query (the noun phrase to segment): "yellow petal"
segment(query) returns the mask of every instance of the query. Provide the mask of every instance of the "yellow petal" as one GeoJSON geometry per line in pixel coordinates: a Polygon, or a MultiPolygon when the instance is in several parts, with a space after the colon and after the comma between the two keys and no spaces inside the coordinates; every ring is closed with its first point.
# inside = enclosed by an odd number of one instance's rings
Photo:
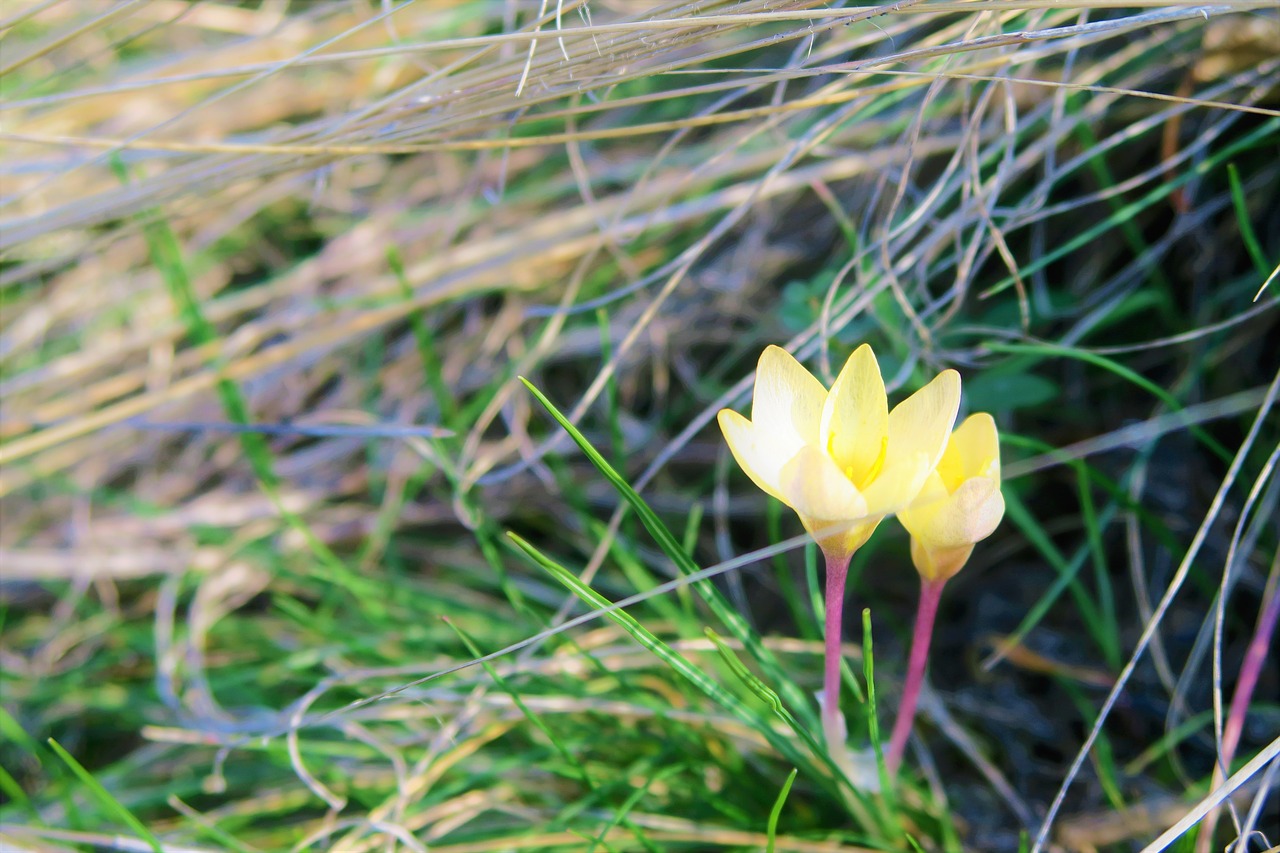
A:
{"type": "Polygon", "coordinates": [[[866,503],[863,497],[843,473],[827,455],[814,447],[806,445],[781,467],[781,490],[785,501],[804,518],[830,523],[848,519],[862,520],[866,513],[866,503]]]}
{"type": "Polygon", "coordinates": [[[929,541],[929,533],[935,525],[935,518],[946,509],[950,502],[951,494],[936,471],[927,476],[925,483],[909,506],[900,510],[897,514],[897,518],[913,539],[929,541]]]}
{"type": "Polygon", "coordinates": [[[879,474],[863,491],[870,511],[882,514],[895,512],[909,505],[918,494],[941,457],[958,409],[960,393],[960,377],[955,370],[945,370],[927,385],[894,408],[888,415],[888,442],[884,465],[879,474]]]}
{"type": "Polygon", "coordinates": [[[781,490],[781,469],[794,453],[794,448],[788,450],[760,441],[760,433],[753,423],[737,412],[730,409],[722,409],[718,414],[718,421],[732,454],[739,465],[760,489],[786,503],[781,490]]]}
{"type": "Polygon", "coordinates": [[[848,554],[863,544],[879,522],[879,518],[868,518],[866,503],[863,497],[828,455],[817,448],[805,445],[781,470],[783,500],[798,513],[804,525],[828,554],[848,554]]]}
{"type": "Polygon", "coordinates": [[[822,384],[785,350],[776,346],[768,346],[760,357],[755,378],[751,417],[762,443],[776,445],[790,455],[803,444],[818,445],[821,416],[827,393],[822,384]]]}
{"type": "Polygon", "coordinates": [[[863,343],[848,359],[827,396],[821,417],[821,444],[854,484],[864,485],[874,478],[885,458],[888,429],[888,410],[886,394],[880,369],[871,347],[863,343]]]}
{"type": "Polygon", "coordinates": [[[963,482],[955,492],[948,493],[940,475],[936,472],[931,475],[912,506],[898,514],[899,520],[917,542],[929,551],[955,549],[974,544],[990,535],[1002,519],[1005,507],[998,480],[985,477],[975,477],[963,482]]]}
{"type": "Polygon", "coordinates": [[[920,493],[910,507],[899,512],[899,519],[912,536],[912,559],[922,576],[930,580],[950,578],[964,566],[975,543],[990,535],[1002,519],[1005,507],[1001,491],[998,437],[993,418],[984,413],[970,416],[952,434],[937,468],[928,478],[920,493]]]}
{"type": "Polygon", "coordinates": [[[1000,478],[1000,466],[998,432],[993,418],[988,413],[978,413],[968,417],[952,433],[937,469],[948,489],[953,492],[966,480],[976,477],[986,477],[998,482],[1000,478]]]}

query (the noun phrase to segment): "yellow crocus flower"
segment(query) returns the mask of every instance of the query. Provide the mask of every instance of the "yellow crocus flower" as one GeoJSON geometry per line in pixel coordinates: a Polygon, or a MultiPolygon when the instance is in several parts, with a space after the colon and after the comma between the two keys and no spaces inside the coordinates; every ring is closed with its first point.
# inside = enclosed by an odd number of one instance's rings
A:
{"type": "Polygon", "coordinates": [[[990,414],[978,413],[967,418],[952,434],[936,468],[927,478],[919,494],[910,507],[898,513],[898,518],[911,536],[911,557],[925,582],[944,581],[955,575],[966,563],[976,543],[990,535],[1003,517],[1005,506],[1001,491],[999,447],[996,425],[990,414]]]}
{"type": "Polygon", "coordinates": [[[946,370],[890,412],[881,373],[871,348],[864,344],[851,355],[829,391],[784,349],[772,345],[763,352],[757,368],[750,420],[730,409],[720,410],[718,420],[734,458],[757,486],[795,510],[807,530],[815,536],[829,561],[844,561],[866,541],[884,516],[906,509],[924,485],[942,455],[959,405],[960,379],[955,370],[946,370]]]}

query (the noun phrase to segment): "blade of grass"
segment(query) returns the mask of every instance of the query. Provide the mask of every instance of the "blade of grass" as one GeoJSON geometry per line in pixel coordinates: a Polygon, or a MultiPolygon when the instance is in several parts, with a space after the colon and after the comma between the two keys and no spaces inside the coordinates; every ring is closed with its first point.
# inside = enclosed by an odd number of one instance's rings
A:
{"type": "Polygon", "coordinates": [[[0,735],[6,741],[16,745],[41,764],[41,749],[35,741],[4,707],[0,706],[0,735]]]}
{"type": "Polygon", "coordinates": [[[773,712],[804,741],[815,754],[821,753],[823,748],[807,729],[802,727],[786,708],[778,694],[748,669],[712,628],[706,627],[703,634],[715,645],[722,659],[729,668],[745,685],[753,693],[770,707],[773,712]]]}
{"type": "MultiPolygon", "coordinates": [[[[1100,367],[1137,386],[1163,402],[1174,412],[1180,412],[1184,407],[1175,397],[1163,388],[1129,368],[1105,356],[1087,350],[1047,343],[1024,344],[1020,343],[990,342],[985,346],[992,351],[1018,353],[1036,353],[1076,359],[1100,367]]],[[[1192,424],[1186,428],[1221,460],[1228,463],[1233,459],[1230,452],[1198,425],[1192,424]]]]}
{"type": "Polygon", "coordinates": [[[32,816],[38,820],[38,815],[24,789],[2,765],[0,765],[0,791],[12,802],[16,803],[21,807],[31,813],[32,816]]]}
{"type": "MultiPolygon", "coordinates": [[[[619,394],[616,371],[612,371],[608,377],[604,390],[610,446],[615,464],[621,465],[625,457],[625,445],[621,426],[619,394]]],[[[601,364],[608,364],[613,356],[613,347],[610,333],[608,312],[602,307],[595,310],[601,350],[599,357],[601,364]]]]}
{"type": "MultiPolygon", "coordinates": [[[[1087,246],[1122,222],[1135,218],[1148,207],[1167,197],[1179,188],[1195,180],[1200,180],[1206,174],[1231,158],[1271,139],[1280,128],[1280,120],[1272,118],[1262,123],[1251,132],[1186,170],[1171,180],[1156,187],[1139,199],[1117,210],[1104,220],[1037,256],[1035,260],[1025,265],[1019,272],[1024,279],[1087,246]]],[[[986,299],[1015,285],[1015,278],[1011,275],[992,285],[979,294],[979,298],[986,299]]]]}
{"type": "MultiPolygon", "coordinates": [[[[1156,741],[1145,749],[1137,756],[1126,763],[1122,769],[1126,776],[1137,776],[1147,767],[1164,756],[1188,738],[1194,736],[1202,729],[1211,725],[1214,717],[1213,709],[1208,709],[1188,718],[1168,731],[1156,741]]],[[[1273,713],[1280,712],[1280,709],[1273,708],[1273,713]]]]}
{"type": "MultiPolygon", "coordinates": [[[[527,379],[520,377],[521,381],[574,441],[589,459],[628,503],[662,550],[676,565],[683,574],[694,574],[700,569],[672,533],[634,489],[598,452],[574,425],[527,379]]],[[[712,583],[702,582],[693,585],[715,614],[774,683],[778,684],[791,706],[804,717],[807,727],[813,727],[812,711],[803,693],[787,675],[774,656],[760,642],[746,622],[727,602],[712,583]]]]}
{"type": "Polygon", "coordinates": [[[216,825],[213,821],[202,815],[175,795],[168,797],[169,805],[182,815],[202,834],[222,845],[222,849],[234,851],[238,853],[259,853],[253,848],[245,845],[229,832],[216,825]]]}
{"type": "MultiPolygon", "coordinates": [[[[1135,258],[1140,257],[1150,248],[1131,217],[1119,218],[1119,229],[1135,258]]],[[[1106,155],[1101,153],[1088,159],[1088,165],[1103,188],[1114,188],[1118,183],[1109,166],[1106,155]]],[[[1083,150],[1088,151],[1098,148],[1100,141],[1089,125],[1083,122],[1076,125],[1074,130],[1081,143],[1083,150]]],[[[1161,267],[1153,266],[1151,271],[1152,283],[1160,290],[1167,291],[1171,286],[1161,267]]],[[[1118,213],[1121,206],[1121,198],[1109,193],[1106,196],[1106,202],[1113,214],[1118,213]]]]}
{"type": "MultiPolygon", "coordinates": [[[[1040,620],[1064,589],[1070,591],[1077,607],[1092,636],[1101,646],[1105,656],[1107,639],[1101,617],[1096,606],[1079,580],[1078,575],[1089,554],[1087,544],[1076,553],[1077,559],[1067,560],[1053,543],[1048,534],[1013,490],[1005,490],[1006,515],[1058,574],[1058,579],[1045,593],[1023,620],[1019,627],[1035,625],[1040,620]]],[[[1020,642],[1024,632],[1019,630],[1010,635],[1009,642],[1016,636],[1020,642]]],[[[1114,512],[1104,512],[1105,519],[1109,521],[1114,512]]]]}
{"type": "MultiPolygon", "coordinates": [[[[796,748],[790,740],[781,736],[773,727],[734,696],[712,680],[702,667],[698,667],[674,650],[623,610],[611,610],[606,615],[630,634],[640,645],[653,653],[706,696],[746,725],[757,732],[782,756],[795,765],[807,768],[812,768],[815,760],[825,766],[831,779],[839,779],[842,775],[823,750],[808,757],[796,748]]],[[[572,572],[547,556],[515,533],[508,532],[507,537],[523,554],[545,570],[590,606],[601,609],[610,603],[593,589],[584,585],[572,572]]],[[[854,792],[856,797],[863,798],[860,792],[854,792]]]]}
{"type": "MultiPolygon", "coordinates": [[[[423,309],[418,307],[408,315],[408,321],[419,355],[426,384],[432,391],[443,425],[457,427],[459,410],[457,399],[443,377],[442,362],[431,333],[427,326],[423,309]]],[[[397,247],[393,245],[387,251],[387,263],[398,285],[400,293],[406,301],[411,301],[415,295],[406,273],[403,260],[397,247]]]]}
{"type": "MultiPolygon", "coordinates": [[[[517,708],[553,746],[587,789],[592,797],[599,798],[598,787],[585,767],[561,737],[557,736],[539,715],[526,704],[518,691],[485,659],[483,654],[467,634],[450,618],[443,616],[442,621],[451,628],[473,657],[480,660],[482,666],[491,679],[510,697],[517,708]]],[[[643,830],[625,817],[625,812],[618,820],[635,834],[637,840],[651,853],[660,853],[647,838],[643,830]]]]}
{"type": "Polygon", "coordinates": [[[517,708],[533,726],[546,737],[568,766],[572,768],[580,781],[589,789],[594,790],[596,786],[585,768],[569,748],[523,700],[518,691],[513,688],[491,663],[484,659],[484,655],[466,633],[449,616],[441,616],[441,620],[456,634],[473,658],[480,660],[481,666],[498,687],[511,698],[517,708]]]}
{"type": "Polygon", "coordinates": [[[1248,211],[1248,207],[1238,169],[1234,163],[1228,163],[1227,170],[1233,204],[1242,240],[1257,272],[1264,277],[1269,276],[1272,266],[1266,256],[1255,231],[1248,211]]]}
{"type": "Polygon", "coordinates": [[[902,826],[897,816],[895,781],[890,775],[881,739],[877,710],[877,699],[874,677],[874,656],[870,608],[864,608],[862,612],[863,642],[863,674],[866,682],[867,698],[867,722],[872,748],[875,758],[881,794],[886,805],[887,816],[890,826],[902,826]]]}
{"type": "Polygon", "coordinates": [[[107,791],[103,785],[53,738],[49,738],[47,742],[50,747],[85,786],[94,799],[109,813],[113,814],[130,828],[157,853],[164,853],[163,845],[144,824],[107,791]]]}
{"type": "Polygon", "coordinates": [[[766,853],[775,853],[777,826],[783,808],[793,784],[798,774],[798,770],[793,768],[788,775],[770,812],[766,830],[767,838],[766,853]]]}
{"type": "MultiPolygon", "coordinates": [[[[604,840],[614,828],[620,825],[632,809],[642,800],[653,784],[675,775],[685,769],[682,765],[670,765],[649,776],[643,786],[636,788],[624,801],[607,824],[603,826],[597,834],[590,839],[591,845],[586,853],[592,853],[598,844],[604,844],[607,849],[615,849],[604,840]]],[[[647,849],[655,850],[650,842],[641,834],[637,832],[637,836],[641,843],[645,845],[647,849]]]]}
{"type": "MultiPolygon", "coordinates": [[[[381,588],[352,570],[321,540],[301,517],[287,507],[280,492],[280,480],[274,469],[270,448],[264,436],[252,431],[238,433],[240,443],[263,492],[289,527],[299,534],[336,586],[347,589],[370,616],[381,622],[387,613],[381,588]]],[[[221,339],[217,331],[204,315],[188,270],[181,245],[173,231],[157,210],[141,215],[144,237],[151,257],[189,334],[197,345],[214,345],[221,339]]],[[[251,420],[248,402],[236,382],[220,377],[215,384],[220,401],[229,420],[236,424],[247,425],[251,420]]],[[[129,171],[117,154],[110,160],[118,179],[126,186],[130,181],[129,171]]],[[[218,355],[214,360],[221,369],[223,359],[218,355]]]]}
{"type": "Polygon", "coordinates": [[[1100,635],[1102,650],[1109,668],[1116,670],[1122,665],[1120,643],[1121,633],[1102,535],[1102,529],[1093,499],[1088,466],[1078,463],[1072,466],[1076,474],[1082,521],[1090,554],[1099,606],[1100,635]]]}
{"type": "MultiPolygon", "coordinates": [[[[1110,740],[1104,733],[1098,736],[1093,761],[1100,786],[1110,806],[1118,812],[1122,812],[1127,808],[1117,776],[1113,750],[1110,740]]],[[[1076,706],[1086,728],[1093,726],[1096,721],[1095,712],[1089,699],[1068,679],[1058,679],[1060,686],[1076,706]]]]}
{"type": "MultiPolygon", "coordinates": [[[[814,619],[814,608],[805,609],[801,595],[790,567],[784,554],[778,554],[771,559],[777,584],[798,631],[801,637],[812,640],[821,640],[821,632],[817,626],[821,624],[821,617],[814,619]]],[[[781,523],[783,505],[778,501],[768,501],[765,515],[767,539],[774,542],[781,541],[783,537],[781,523]]]]}

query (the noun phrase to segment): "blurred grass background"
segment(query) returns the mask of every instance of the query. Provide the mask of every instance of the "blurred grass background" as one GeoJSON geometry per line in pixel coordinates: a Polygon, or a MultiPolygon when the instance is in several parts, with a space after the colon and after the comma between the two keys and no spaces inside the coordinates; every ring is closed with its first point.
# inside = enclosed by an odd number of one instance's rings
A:
{"type": "MultiPolygon", "coordinates": [[[[1280,844],[1275,761],[1247,766],[1280,732],[1280,678],[1267,666],[1250,692],[1238,751],[1223,750],[1222,730],[1248,648],[1263,648],[1277,593],[1276,383],[1280,364],[1280,21],[1275,2],[1171,3],[921,0],[880,7],[791,0],[671,3],[462,0],[20,0],[0,6],[0,389],[0,727],[0,846],[17,850],[427,850],[1136,850],[1188,815],[1227,774],[1248,769],[1207,846],[1280,844]],[[945,366],[962,371],[966,409],[992,411],[1004,434],[1009,514],[944,597],[922,718],[893,797],[850,784],[812,741],[821,665],[819,570],[795,518],[741,476],[711,421],[719,406],[745,406],[756,357],[767,343],[783,343],[826,380],[859,342],[873,343],[895,400],[945,366]],[[515,378],[537,385],[648,505],[629,503],[515,378]]],[[[895,711],[917,585],[901,531],[889,522],[856,559],[850,576],[846,706],[852,746],[863,749],[895,711]],[[868,608],[875,652],[864,658],[859,614],[868,608]]]]}

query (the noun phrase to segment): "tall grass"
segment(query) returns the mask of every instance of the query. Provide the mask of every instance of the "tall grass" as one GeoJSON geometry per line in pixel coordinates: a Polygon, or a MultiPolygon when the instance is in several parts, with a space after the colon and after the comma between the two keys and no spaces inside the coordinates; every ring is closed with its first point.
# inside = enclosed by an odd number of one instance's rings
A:
{"type": "Polygon", "coordinates": [[[753,0],[662,3],[315,0],[27,0],[1,8],[0,411],[0,847],[27,850],[935,850],[1120,850],[1280,844],[1275,788],[1280,681],[1265,664],[1277,593],[1280,307],[1280,19],[1274,2],[1172,3],[918,0],[879,6],[753,0]],[[950,366],[962,371],[967,408],[994,412],[1005,438],[1006,521],[948,588],[918,726],[896,785],[878,771],[872,739],[898,704],[916,588],[903,534],[888,524],[850,566],[848,614],[865,614],[843,672],[852,766],[826,754],[814,694],[821,682],[820,568],[794,517],[740,476],[712,422],[719,407],[745,404],[757,354],[782,343],[825,379],[864,340],[873,343],[895,394],[950,366]]]}

